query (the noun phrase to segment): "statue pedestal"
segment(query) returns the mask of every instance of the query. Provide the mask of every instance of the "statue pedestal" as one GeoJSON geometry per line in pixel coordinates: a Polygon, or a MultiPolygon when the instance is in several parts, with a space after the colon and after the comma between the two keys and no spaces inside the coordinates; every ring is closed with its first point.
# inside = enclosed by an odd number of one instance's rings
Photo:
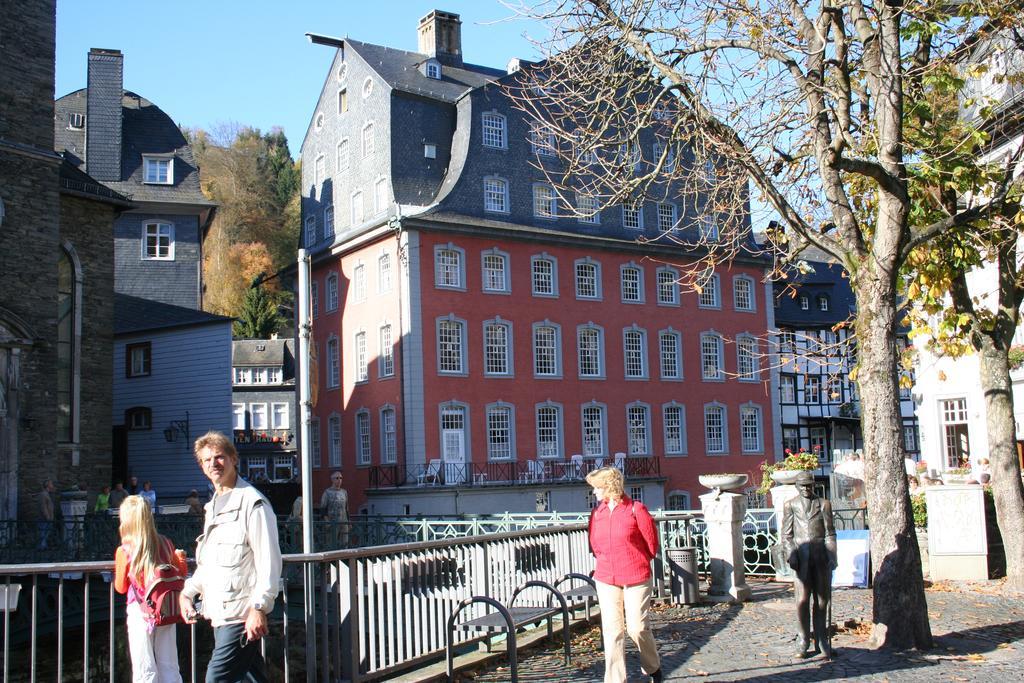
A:
{"type": "Polygon", "coordinates": [[[782,556],[781,545],[781,535],[783,524],[783,516],[785,503],[799,495],[799,491],[795,485],[779,485],[772,488],[770,492],[772,503],[775,513],[776,527],[778,531],[779,538],[772,550],[772,557],[775,568],[777,581],[790,582],[795,581],[795,573],[789,566],[786,558],[782,556]]]}
{"type": "Polygon", "coordinates": [[[742,526],[746,511],[746,499],[744,495],[729,493],[711,493],[700,496],[707,531],[709,563],[711,582],[708,592],[709,599],[713,601],[741,602],[751,598],[751,589],[745,584],[742,526]]]}
{"type": "Polygon", "coordinates": [[[986,524],[983,489],[980,485],[965,484],[928,487],[925,492],[928,509],[928,545],[931,580],[984,580],[988,579],[986,524]]]}

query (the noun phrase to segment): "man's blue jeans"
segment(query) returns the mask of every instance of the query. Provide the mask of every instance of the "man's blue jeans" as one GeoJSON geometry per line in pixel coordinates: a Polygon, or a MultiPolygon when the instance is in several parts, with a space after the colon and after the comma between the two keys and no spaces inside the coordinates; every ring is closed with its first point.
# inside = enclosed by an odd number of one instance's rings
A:
{"type": "Polygon", "coordinates": [[[206,683],[268,683],[259,641],[246,642],[243,622],[214,627],[215,646],[206,672],[206,683]]]}

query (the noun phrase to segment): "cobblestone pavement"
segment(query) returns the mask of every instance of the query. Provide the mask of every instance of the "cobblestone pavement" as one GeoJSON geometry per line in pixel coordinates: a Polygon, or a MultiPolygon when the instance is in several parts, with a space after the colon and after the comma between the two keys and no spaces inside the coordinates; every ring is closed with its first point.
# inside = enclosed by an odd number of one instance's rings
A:
{"type": "MultiPolygon", "coordinates": [[[[830,663],[819,656],[800,661],[792,656],[796,643],[791,587],[783,583],[754,584],[754,600],[742,605],[706,604],[694,607],[657,606],[653,624],[666,681],[813,681],[836,680],[861,681],[1024,681],[1024,600],[993,593],[989,586],[947,585],[927,593],[931,627],[937,646],[929,651],[894,652],[869,650],[867,644],[871,599],[870,590],[836,590],[833,601],[833,621],[840,626],[832,644],[840,655],[830,663]]],[[[574,640],[572,664],[565,665],[556,645],[520,653],[520,681],[602,682],[603,664],[599,631],[596,627],[579,633],[574,640]]],[[[464,675],[463,680],[500,682],[510,680],[508,667],[496,667],[464,675]]],[[[637,654],[627,637],[627,658],[631,683],[647,683],[649,678],[641,674],[637,654]]]]}

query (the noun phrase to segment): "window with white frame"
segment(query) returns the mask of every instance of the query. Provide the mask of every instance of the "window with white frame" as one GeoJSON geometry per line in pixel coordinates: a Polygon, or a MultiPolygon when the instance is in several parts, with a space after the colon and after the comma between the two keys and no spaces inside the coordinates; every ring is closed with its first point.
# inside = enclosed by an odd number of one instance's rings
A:
{"type": "Polygon", "coordinates": [[[316,227],[316,218],[313,216],[308,216],[305,220],[305,245],[308,247],[313,245],[317,242],[316,227]]]}
{"type": "Polygon", "coordinates": [[[917,425],[911,424],[903,424],[903,431],[904,449],[909,453],[914,453],[919,450],[918,443],[918,429],[917,425]]]}
{"type": "Polygon", "coordinates": [[[337,167],[339,172],[349,171],[350,166],[350,148],[348,139],[344,138],[337,144],[337,167]]]}
{"type": "Polygon", "coordinates": [[[641,303],[644,301],[643,280],[643,272],[641,268],[635,265],[627,265],[620,268],[621,292],[621,300],[626,303],[641,303]]]}
{"type": "Polygon", "coordinates": [[[143,245],[143,260],[174,260],[174,227],[171,223],[159,222],[146,222],[143,227],[144,240],[143,245]]]}
{"type": "Polygon", "coordinates": [[[339,344],[337,337],[332,337],[327,341],[328,363],[328,387],[335,388],[340,385],[340,367],[339,344]]]}
{"type": "Polygon", "coordinates": [[[363,193],[362,191],[356,191],[351,194],[350,215],[352,225],[357,225],[363,222],[365,214],[364,208],[363,193]]]}
{"type": "Polygon", "coordinates": [[[449,245],[444,247],[435,247],[435,285],[442,288],[465,289],[464,266],[464,252],[459,248],[449,245]]]}
{"type": "Polygon", "coordinates": [[[465,349],[465,322],[450,317],[438,320],[437,325],[438,351],[438,373],[461,374],[465,373],[464,353],[465,349]]]}
{"type": "Polygon", "coordinates": [[[706,450],[708,454],[721,454],[726,452],[726,432],[725,409],[723,405],[711,404],[704,407],[705,438],[706,450]]]}
{"type": "Polygon", "coordinates": [[[809,430],[809,443],[811,452],[821,460],[828,460],[828,452],[826,448],[827,442],[827,436],[826,427],[811,427],[809,430]]]}
{"type": "Polygon", "coordinates": [[[486,375],[507,376],[511,374],[511,324],[498,318],[484,323],[484,369],[486,375]]]}
{"type": "Polygon", "coordinates": [[[554,132],[543,122],[533,121],[530,126],[529,138],[531,146],[531,152],[536,155],[547,156],[554,156],[557,150],[554,132]]]}
{"type": "Polygon", "coordinates": [[[809,310],[809,297],[802,293],[799,297],[799,304],[801,310],[809,310]]]}
{"type": "Polygon", "coordinates": [[[441,64],[435,61],[428,61],[426,64],[425,75],[429,78],[437,80],[441,79],[441,64]]]}
{"type": "Polygon", "coordinates": [[[147,184],[173,184],[174,177],[173,168],[173,158],[167,157],[157,157],[143,156],[144,163],[143,182],[147,184]]]}
{"type": "Polygon", "coordinates": [[[382,253],[378,259],[378,276],[377,289],[378,293],[388,293],[391,289],[391,261],[389,253],[382,253]]]}
{"type": "Polygon", "coordinates": [[[466,405],[450,403],[441,407],[440,417],[441,429],[441,456],[444,461],[456,463],[463,462],[467,459],[466,447],[468,442],[466,426],[466,405]]]}
{"type": "Polygon", "coordinates": [[[650,454],[650,408],[643,404],[636,403],[627,406],[627,434],[628,454],[633,456],[650,454]]]}
{"type": "Polygon", "coordinates": [[[575,263],[575,275],[576,297],[580,299],[601,299],[600,276],[600,264],[588,258],[575,263]]]}
{"type": "Polygon", "coordinates": [[[592,322],[578,327],[577,332],[578,373],[580,377],[598,378],[604,376],[603,345],[603,330],[592,322]]]}
{"type": "Polygon", "coordinates": [[[322,466],[321,449],[321,445],[320,422],[319,418],[312,418],[310,428],[310,441],[311,461],[313,468],[318,468],[322,466]]]}
{"type": "Polygon", "coordinates": [[[716,333],[706,333],[701,335],[700,341],[701,345],[702,377],[705,380],[722,380],[724,377],[723,357],[723,341],[721,336],[716,333]]]}
{"type": "Polygon", "coordinates": [[[353,272],[353,299],[355,303],[360,303],[365,301],[367,297],[367,280],[365,264],[360,263],[355,265],[353,272]]]}
{"type": "Polygon", "coordinates": [[[653,146],[653,154],[652,158],[655,163],[660,162],[664,153],[664,161],[662,167],[663,171],[667,173],[671,173],[675,171],[676,158],[675,147],[669,146],[666,152],[665,144],[661,142],[655,142],[653,146]]]}
{"type": "Polygon", "coordinates": [[[690,509],[690,496],[688,492],[680,491],[672,491],[666,498],[666,509],[673,511],[684,511],[690,509]]]}
{"type": "Polygon", "coordinates": [[[714,216],[708,214],[704,214],[699,219],[700,237],[702,241],[713,242],[719,240],[719,229],[714,216]]]}
{"type": "Polygon", "coordinates": [[[268,412],[266,403],[251,403],[249,407],[252,429],[256,431],[262,431],[269,429],[269,423],[268,412]]]}
{"type": "Polygon", "coordinates": [[[362,147],[362,156],[365,157],[372,155],[375,150],[375,141],[374,122],[367,122],[362,129],[361,141],[362,147]]]}
{"type": "Polygon", "coordinates": [[[246,430],[246,405],[243,403],[232,403],[232,418],[233,430],[246,430]]]}
{"type": "Polygon", "coordinates": [[[754,284],[751,278],[744,276],[739,276],[733,279],[733,287],[734,309],[742,311],[754,311],[754,284]]]}
{"type": "Polygon", "coordinates": [[[600,224],[600,203],[598,198],[589,194],[577,192],[575,196],[576,198],[576,204],[577,218],[580,223],[593,224],[600,224]]]}
{"type": "Polygon", "coordinates": [[[643,493],[643,486],[630,486],[629,491],[629,496],[632,501],[642,503],[644,502],[643,493]]]}
{"type": "Polygon", "coordinates": [[[663,417],[665,448],[666,455],[682,455],[686,453],[685,411],[682,405],[673,402],[663,406],[663,417]]]}
{"type": "Polygon", "coordinates": [[[642,153],[640,147],[637,143],[623,143],[619,146],[618,155],[618,161],[624,165],[629,172],[636,173],[640,171],[642,159],[642,153]]]}
{"type": "Polygon", "coordinates": [[[488,177],[484,179],[484,209],[489,212],[508,213],[509,209],[508,182],[504,179],[496,177],[488,177]]]}
{"type": "Polygon", "coordinates": [[[708,269],[699,277],[697,284],[699,290],[698,305],[702,308],[720,308],[721,304],[720,291],[720,280],[719,275],[708,269]]]}
{"type": "Polygon", "coordinates": [[[740,407],[741,447],[743,453],[758,453],[763,451],[762,434],[761,421],[762,423],[762,412],[760,406],[750,405],[740,407]]]}
{"type": "Polygon", "coordinates": [[[545,255],[531,257],[531,271],[532,293],[536,296],[557,296],[556,263],[554,259],[545,255]]]}
{"type": "Polygon", "coordinates": [[[780,383],[780,403],[787,404],[794,404],[796,401],[796,377],[791,374],[781,374],[779,379],[780,383]]]}
{"type": "Polygon", "coordinates": [[[671,232],[675,229],[678,218],[677,214],[678,210],[675,204],[663,202],[658,204],[657,208],[658,224],[658,232],[665,233],[671,232]]]}
{"type": "Polygon", "coordinates": [[[319,289],[317,281],[310,284],[310,305],[312,318],[316,318],[319,314],[319,289]]]}
{"type": "Polygon", "coordinates": [[[324,239],[332,239],[335,233],[335,217],[333,205],[329,205],[324,210],[324,226],[323,231],[324,239]]]}
{"type": "Polygon", "coordinates": [[[317,188],[323,183],[326,178],[326,156],[319,153],[314,162],[314,184],[317,188]]]}
{"type": "Polygon", "coordinates": [[[646,334],[644,330],[637,328],[634,324],[633,328],[627,328],[623,333],[625,377],[633,379],[644,378],[648,377],[646,355],[646,334]]]}
{"type": "Polygon", "coordinates": [[[757,381],[760,367],[758,344],[757,339],[748,335],[738,336],[736,343],[737,353],[737,372],[738,378],[742,381],[757,381]]]}
{"type": "Polygon", "coordinates": [[[328,467],[340,467],[342,463],[342,432],[341,417],[336,414],[332,414],[328,420],[328,439],[329,443],[328,462],[328,467]]]}
{"type": "Polygon", "coordinates": [[[808,375],[805,377],[804,396],[804,402],[807,404],[819,404],[821,401],[821,377],[817,375],[808,375]]]}
{"type": "Polygon", "coordinates": [[[271,406],[270,421],[271,419],[271,428],[281,430],[290,428],[289,409],[289,404],[282,402],[273,402],[271,406]]]}
{"type": "Polygon", "coordinates": [[[830,300],[827,295],[822,294],[817,297],[818,307],[819,310],[825,312],[829,311],[830,300]]]}
{"type": "Polygon", "coordinates": [[[660,378],[664,380],[680,380],[682,376],[681,333],[670,328],[659,333],[660,378]]]}
{"type": "Polygon", "coordinates": [[[488,406],[486,410],[487,434],[487,450],[488,460],[508,460],[513,459],[513,429],[512,408],[506,405],[499,404],[488,406]]]}
{"type": "Polygon", "coordinates": [[[381,464],[395,464],[397,459],[396,413],[394,407],[386,406],[380,410],[381,447],[381,464]]]}
{"type": "Polygon", "coordinates": [[[602,404],[591,403],[583,406],[581,411],[583,455],[589,457],[600,457],[606,455],[605,440],[605,408],[602,404]]]}
{"type": "Polygon", "coordinates": [[[679,305],[679,289],[678,285],[679,273],[675,269],[668,267],[660,267],[657,271],[657,293],[659,305],[679,305]]]}
{"type": "Polygon", "coordinates": [[[637,201],[628,203],[622,205],[622,226],[627,229],[639,230],[643,228],[643,219],[642,202],[637,201]]]}
{"type": "Polygon", "coordinates": [[[495,112],[486,112],[482,114],[482,136],[483,146],[502,149],[507,148],[506,117],[495,112]]]}
{"type": "Polygon", "coordinates": [[[533,187],[533,212],[535,217],[551,219],[557,218],[558,214],[558,197],[556,191],[552,186],[543,184],[535,184],[533,187]]]}
{"type": "Polygon", "coordinates": [[[379,178],[374,185],[374,209],[376,214],[382,213],[386,210],[388,203],[388,190],[386,178],[379,178]]]}
{"type": "Polygon", "coordinates": [[[356,333],[354,341],[355,373],[356,382],[364,382],[368,381],[368,364],[367,341],[365,330],[356,333]]]}
{"type": "Polygon", "coordinates": [[[367,465],[371,464],[372,455],[371,442],[371,435],[370,430],[371,426],[370,413],[364,410],[356,413],[356,436],[358,465],[367,465]]]}
{"type": "Polygon", "coordinates": [[[338,310],[339,299],[338,282],[339,284],[338,276],[332,272],[326,279],[326,292],[325,311],[329,312],[338,310]]]}
{"type": "Polygon", "coordinates": [[[967,400],[964,397],[940,400],[939,404],[943,434],[943,448],[945,456],[945,463],[947,468],[957,468],[965,466],[969,461],[971,452],[970,445],[968,423],[967,400]]]}
{"type": "Polygon", "coordinates": [[[392,328],[390,324],[383,324],[379,330],[379,354],[378,371],[379,377],[389,377],[394,375],[394,352],[392,334],[392,328]]]}
{"type": "Polygon", "coordinates": [[[507,254],[493,249],[482,254],[482,269],[483,291],[488,292],[509,292],[509,258],[507,254]]]}
{"type": "Polygon", "coordinates": [[[560,406],[550,403],[546,403],[536,406],[536,422],[537,454],[538,458],[559,458],[562,454],[562,414],[560,406]]]}
{"type": "Polygon", "coordinates": [[[560,331],[557,325],[545,321],[545,323],[535,324],[533,332],[534,375],[540,377],[556,377],[561,376],[560,357],[560,331]]]}

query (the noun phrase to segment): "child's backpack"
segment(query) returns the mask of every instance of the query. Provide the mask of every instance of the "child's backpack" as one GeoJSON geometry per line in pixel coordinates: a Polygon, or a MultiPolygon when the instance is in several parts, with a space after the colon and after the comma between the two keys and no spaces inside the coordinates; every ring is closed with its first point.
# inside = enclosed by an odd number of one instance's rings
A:
{"type": "MultiPolygon", "coordinates": [[[[144,588],[143,594],[139,596],[141,600],[140,604],[143,615],[155,626],[184,623],[180,610],[179,601],[179,596],[185,585],[185,578],[180,574],[177,566],[172,563],[163,563],[156,566],[152,576],[144,588]]],[[[173,558],[173,546],[169,550],[173,558]]]]}

